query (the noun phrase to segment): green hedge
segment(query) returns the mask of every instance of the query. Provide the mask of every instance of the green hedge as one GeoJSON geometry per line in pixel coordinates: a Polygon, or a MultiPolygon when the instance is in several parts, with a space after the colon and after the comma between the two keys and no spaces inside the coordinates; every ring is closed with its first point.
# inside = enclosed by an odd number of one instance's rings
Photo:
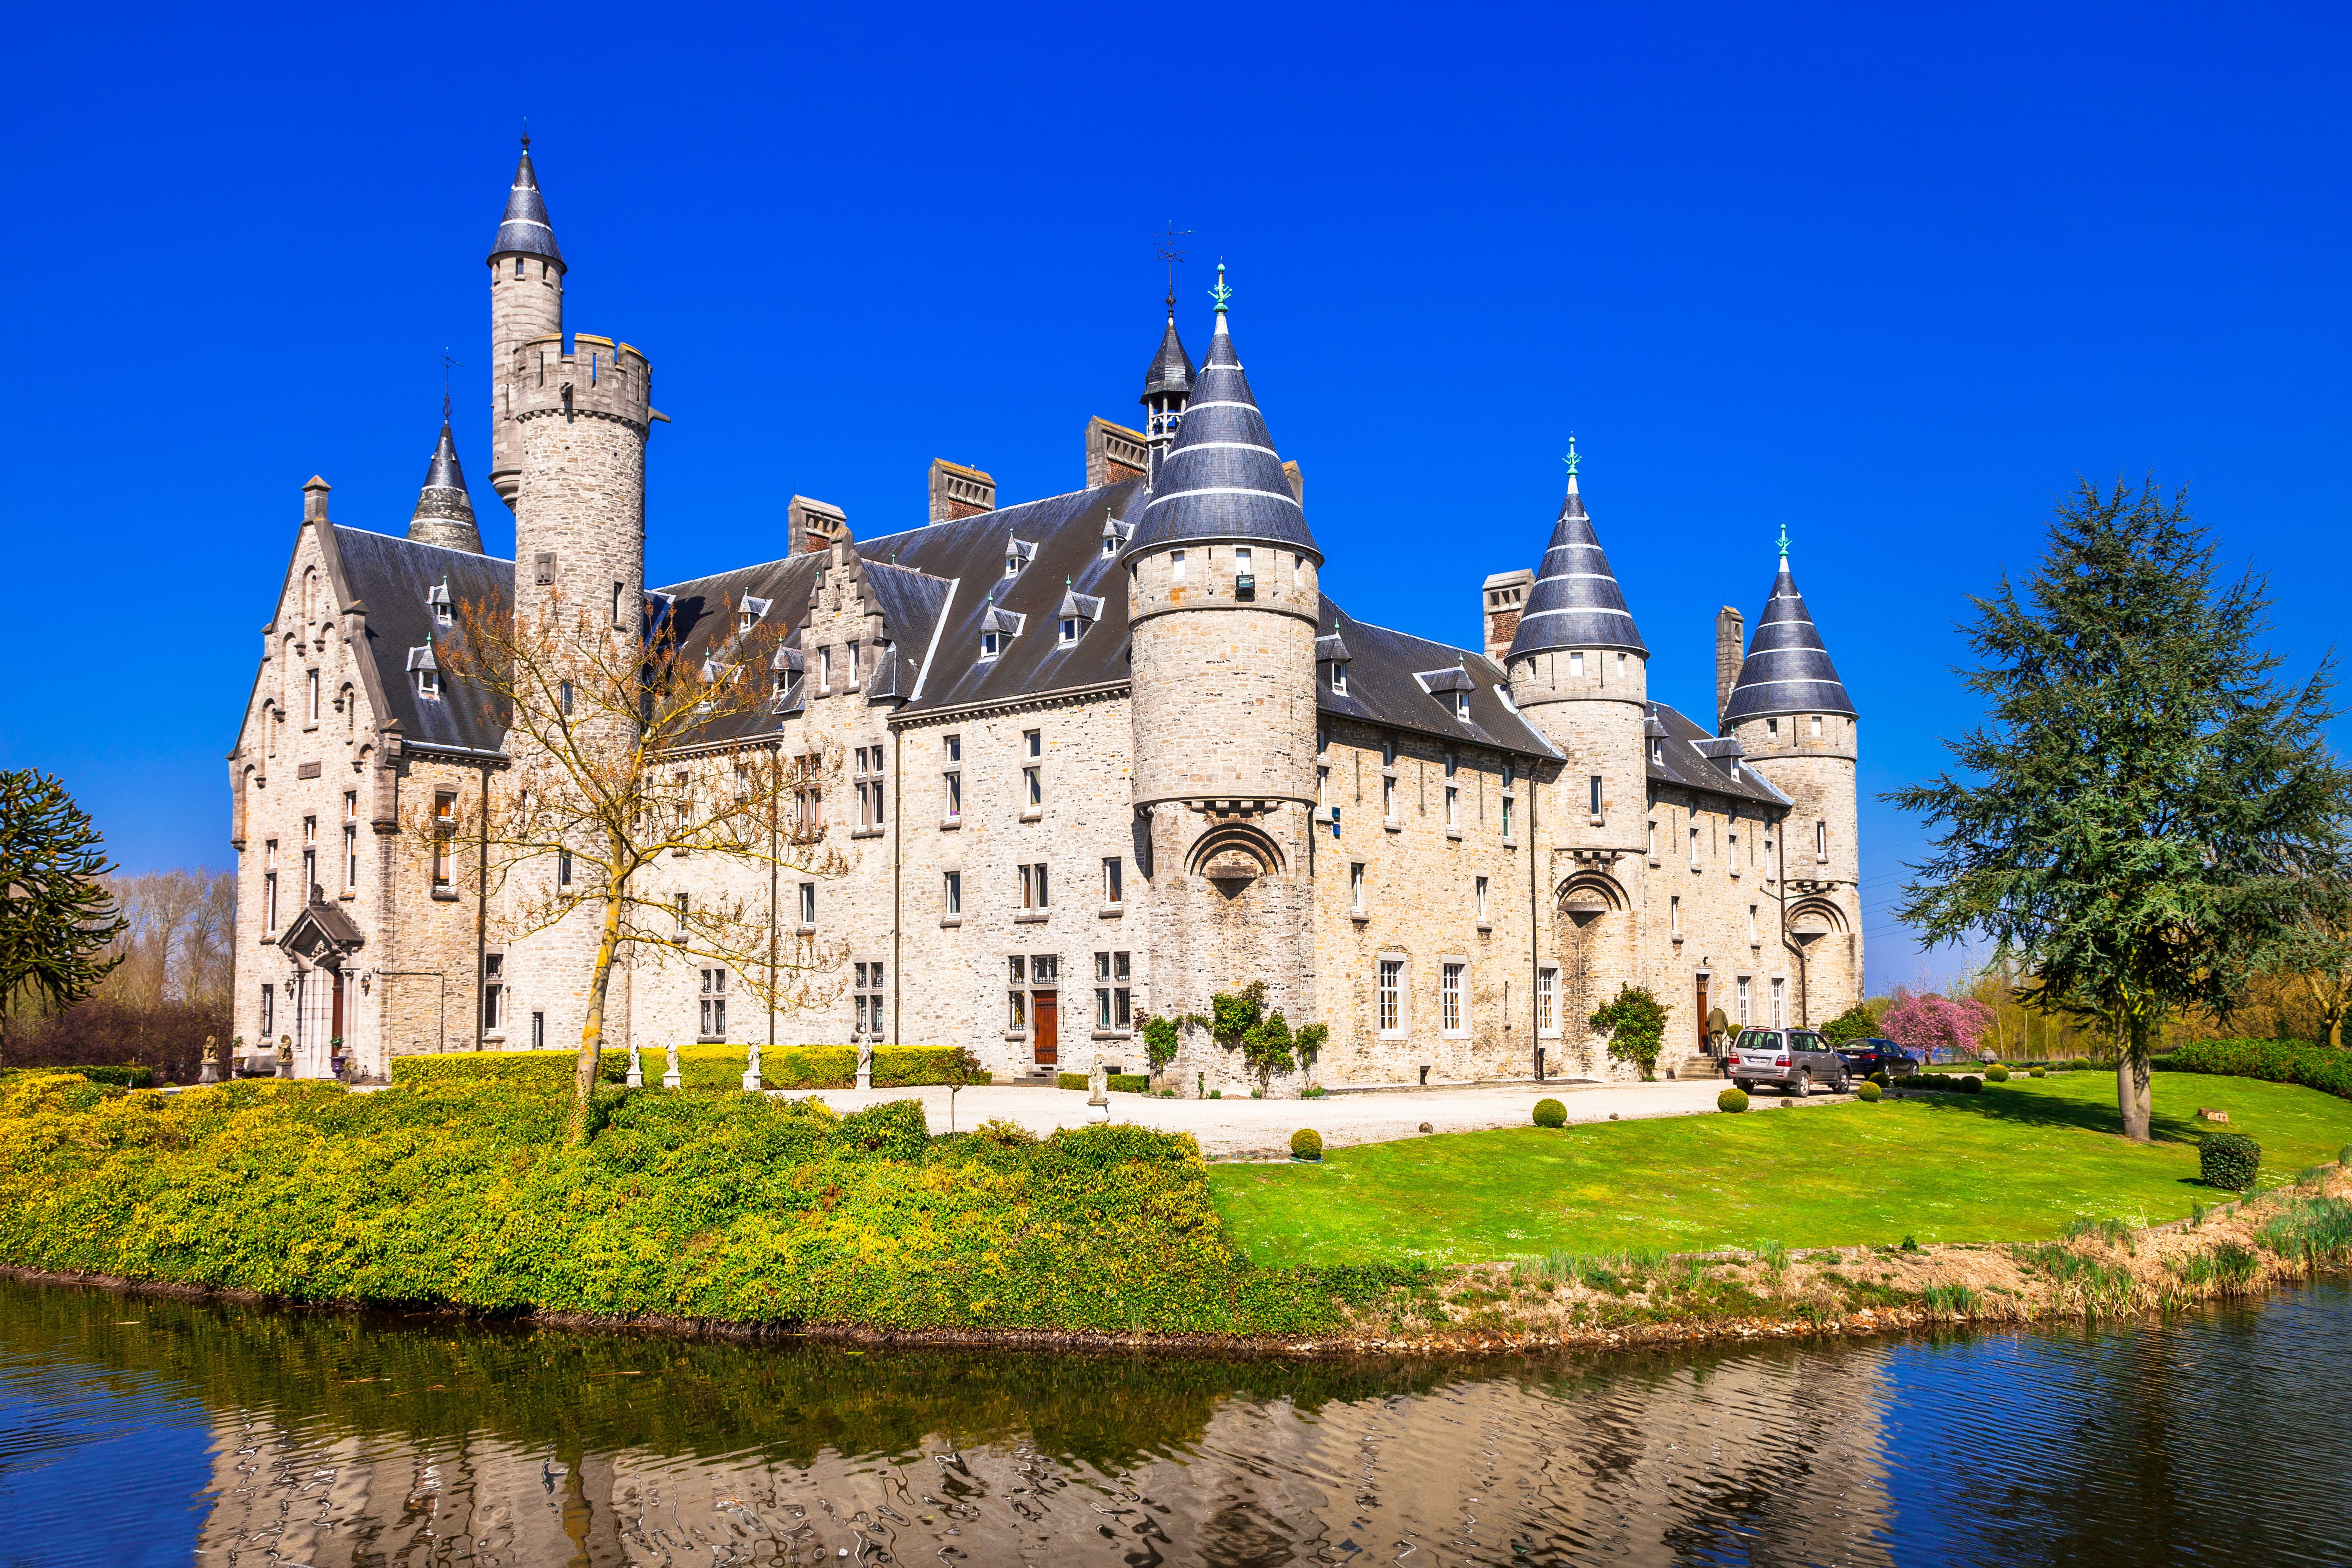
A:
{"type": "MultiPolygon", "coordinates": [[[[570,1051],[520,1052],[461,1052],[395,1058],[393,1077],[397,1083],[404,1072],[480,1073],[498,1079],[570,1083],[574,1058],[570,1051]]],[[[857,1052],[854,1047],[798,1046],[762,1049],[762,1084],[770,1089],[798,1090],[855,1087],[857,1052]]],[[[945,1068],[955,1048],[884,1046],[874,1047],[873,1084],[877,1088],[902,1088],[945,1083],[945,1068]]],[[[749,1064],[749,1046],[698,1044],[679,1048],[680,1071],[685,1089],[739,1090],[749,1064]]],[[[615,1086],[626,1082],[627,1051],[606,1048],[600,1061],[599,1080],[615,1086]]],[[[639,1056],[646,1087],[658,1087],[667,1067],[665,1049],[642,1049],[639,1056]]]]}
{"type": "Polygon", "coordinates": [[[1056,1074],[1056,1087],[1064,1090],[1084,1090],[1089,1087],[1088,1074],[1062,1072],[1056,1074]]]}
{"type": "Polygon", "coordinates": [[[1212,1201],[1207,1169],[1192,1138],[1125,1125],[1064,1130],[1045,1140],[1003,1145],[971,1135],[929,1138],[919,1103],[897,1100],[843,1117],[813,1099],[600,1088],[588,1143],[563,1148],[563,1054],[404,1058],[390,1088],[365,1095],[320,1080],[251,1080],[163,1095],[113,1089],[69,1074],[28,1071],[0,1081],[0,1263],[255,1291],[296,1301],[668,1315],[774,1324],[835,1323],[889,1329],[968,1327],[1258,1334],[1323,1333],[1339,1307],[1427,1278],[1425,1269],[1274,1270],[1254,1268],[1233,1243],[1212,1201]]]}
{"type": "Polygon", "coordinates": [[[1110,1091],[1118,1092],[1145,1093],[1149,1091],[1150,1084],[1148,1074],[1108,1074],[1108,1085],[1110,1091]]]}
{"type": "Polygon", "coordinates": [[[2312,1088],[2338,1097],[2352,1099],[2352,1051],[2300,1042],[2244,1039],[2217,1039],[2185,1044],[2152,1063],[2157,1069],[2222,1076],[2238,1076],[2312,1088]]]}
{"type": "Polygon", "coordinates": [[[2208,1185],[2231,1191],[2247,1191],[2254,1185],[2261,1162],[2261,1148],[2253,1138],[2233,1133],[2212,1133],[2200,1138],[2199,1150],[2200,1176],[2208,1185]]]}
{"type": "Polygon", "coordinates": [[[138,1065],[75,1065],[27,1070],[60,1071],[75,1074],[93,1082],[131,1089],[144,1089],[153,1087],[154,1068],[138,1065]]]}

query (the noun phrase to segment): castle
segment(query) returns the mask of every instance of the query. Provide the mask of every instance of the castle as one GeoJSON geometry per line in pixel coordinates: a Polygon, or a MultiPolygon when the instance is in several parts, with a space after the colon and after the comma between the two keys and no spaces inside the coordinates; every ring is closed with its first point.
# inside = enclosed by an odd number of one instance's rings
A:
{"type": "MultiPolygon", "coordinates": [[[[1621,1074],[1586,1018],[1629,982],[1669,1006],[1668,1064],[1699,1047],[1708,1020],[1818,1026],[1862,997],[1854,711],[1782,555],[1752,642],[1737,610],[1718,616],[1716,707],[1703,723],[1649,696],[1643,641],[1570,473],[1540,564],[1486,579],[1482,647],[1461,647],[1355,620],[1320,592],[1325,550],[1249,386],[1220,279],[1212,337],[1197,368],[1170,312],[1141,392],[1142,430],[1091,420],[1082,489],[1003,506],[986,472],[935,460],[925,522],[860,539],[840,508],[793,497],[774,560],[648,591],[644,580],[645,447],[656,422],[647,358],[624,341],[564,330],[562,258],[526,144],[488,260],[494,366],[489,486],[516,516],[516,563],[487,556],[446,419],[404,538],[332,522],[326,483],[312,479],[230,766],[239,893],[235,1029],[248,1042],[291,1041],[297,1076],[326,1075],[339,1045],[351,1072],[380,1079],[405,1052],[577,1047],[595,937],[569,924],[509,938],[493,900],[450,874],[446,843],[419,857],[414,810],[501,788],[509,727],[480,693],[441,679],[433,646],[458,603],[527,604],[559,588],[635,634],[656,617],[689,647],[719,647],[739,617],[766,621],[793,650],[761,745],[832,762],[841,876],[793,888],[695,856],[646,872],[677,889],[764,901],[771,924],[846,954],[820,1004],[777,1020],[707,965],[638,963],[613,982],[606,1043],[880,1041],[966,1046],[1002,1080],[1092,1066],[1142,1070],[1141,1018],[1207,1013],[1212,995],[1255,978],[1289,1021],[1329,1029],[1314,1079],[1333,1088],[1621,1074]]],[[[1242,1082],[1238,1058],[1192,1027],[1161,1082],[1188,1093],[1242,1082]]]]}

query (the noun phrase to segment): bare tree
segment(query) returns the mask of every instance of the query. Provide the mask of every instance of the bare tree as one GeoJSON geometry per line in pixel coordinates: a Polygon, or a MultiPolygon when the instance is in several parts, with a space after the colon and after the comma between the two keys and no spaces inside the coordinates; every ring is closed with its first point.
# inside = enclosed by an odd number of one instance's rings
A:
{"type": "Polygon", "coordinates": [[[169,1001],[221,1008],[227,1003],[233,958],[234,876],[226,871],[199,869],[153,872],[105,878],[106,887],[121,913],[124,924],[106,951],[120,962],[94,993],[100,998],[143,1009],[169,1001]]]}
{"type": "Polygon", "coordinates": [[[411,845],[448,855],[454,880],[481,880],[505,941],[547,931],[576,916],[594,921],[597,937],[577,1061],[568,1142],[583,1141],[614,967],[701,961],[724,963],[767,1005],[782,1012],[826,999],[846,950],[777,932],[764,900],[723,892],[724,875],[704,874],[691,898],[649,889],[647,872],[677,853],[800,879],[841,876],[847,863],[824,843],[821,793],[839,757],[784,754],[778,731],[794,661],[773,634],[746,624],[704,655],[688,655],[665,622],[648,637],[617,630],[552,593],[542,605],[516,612],[499,600],[459,606],[456,637],[437,655],[441,674],[485,698],[507,724],[509,763],[488,799],[417,803],[402,824],[411,845]]]}

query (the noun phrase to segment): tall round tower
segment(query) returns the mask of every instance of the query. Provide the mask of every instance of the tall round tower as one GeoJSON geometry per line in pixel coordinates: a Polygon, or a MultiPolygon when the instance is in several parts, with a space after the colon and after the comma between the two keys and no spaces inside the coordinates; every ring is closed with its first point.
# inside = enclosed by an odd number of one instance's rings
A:
{"type": "Polygon", "coordinates": [[[1778,574],[1725,708],[1721,726],[1738,740],[1748,764],[1793,803],[1780,826],[1778,856],[1786,940],[1801,959],[1798,1020],[1818,1027],[1863,998],[1863,942],[1858,892],[1858,717],[1790,570],[1784,530],[1778,574]]]}
{"type": "Polygon", "coordinates": [[[1505,659],[1513,702],[1563,755],[1554,787],[1542,790],[1533,847],[1546,895],[1538,942],[1546,962],[1557,963],[1558,1008],[1553,1027],[1570,1070],[1600,1070],[1601,1047],[1581,1024],[1622,983],[1639,973],[1634,867],[1648,843],[1646,648],[1581,499],[1576,472],[1580,462],[1571,439],[1564,500],[1505,659]]]}
{"type": "Polygon", "coordinates": [[[517,349],[526,342],[562,335],[564,266],[536,179],[526,135],[508,204],[488,259],[492,294],[493,429],[489,480],[499,498],[511,508],[516,504],[522,466],[511,372],[517,349]]]}
{"type": "Polygon", "coordinates": [[[519,454],[515,598],[519,616],[541,613],[560,600],[567,623],[584,615],[588,626],[635,638],[643,623],[646,444],[651,417],[649,363],[627,343],[581,331],[567,353],[561,336],[525,341],[516,348],[506,372],[513,392],[519,454]]]}
{"type": "Polygon", "coordinates": [[[1207,1013],[1211,994],[1259,979],[1293,1027],[1314,1020],[1311,818],[1316,795],[1316,655],[1321,555],[1251,392],[1228,329],[1222,267],[1213,340],[1123,560],[1130,574],[1134,805],[1149,834],[1152,890],[1150,942],[1154,1008],[1162,1014],[1207,1013]]]}

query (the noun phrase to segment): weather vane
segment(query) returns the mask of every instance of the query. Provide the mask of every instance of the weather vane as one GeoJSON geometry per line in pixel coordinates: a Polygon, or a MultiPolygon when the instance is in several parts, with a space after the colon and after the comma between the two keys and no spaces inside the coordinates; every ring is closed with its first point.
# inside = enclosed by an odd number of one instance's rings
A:
{"type": "Polygon", "coordinates": [[[450,419],[452,410],[451,389],[451,374],[454,368],[459,367],[462,363],[456,360],[446,346],[441,357],[445,371],[444,415],[446,423],[450,419]]]}
{"type": "Polygon", "coordinates": [[[1573,479],[1577,474],[1580,464],[1580,458],[1576,449],[1575,437],[1571,432],[1569,452],[1563,460],[1569,476],[1573,479]]]}
{"type": "Polygon", "coordinates": [[[1209,293],[1214,303],[1215,312],[1224,314],[1233,291],[1224,283],[1224,262],[1221,257],[1218,265],[1218,277],[1216,285],[1209,293]]]}
{"type": "Polygon", "coordinates": [[[1173,278],[1173,267],[1184,261],[1184,252],[1176,243],[1192,232],[1174,230],[1171,217],[1170,226],[1157,237],[1157,254],[1168,268],[1168,303],[1171,310],[1174,304],[1173,278]]]}

